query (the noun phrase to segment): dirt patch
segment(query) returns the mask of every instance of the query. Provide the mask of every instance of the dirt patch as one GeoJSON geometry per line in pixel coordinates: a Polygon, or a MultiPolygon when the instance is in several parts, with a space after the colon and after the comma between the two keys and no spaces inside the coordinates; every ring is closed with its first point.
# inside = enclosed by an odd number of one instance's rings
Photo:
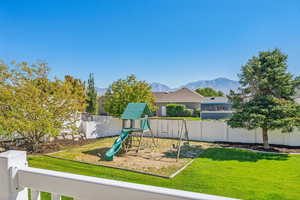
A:
{"type": "Polygon", "coordinates": [[[289,147],[281,145],[271,145],[271,148],[267,150],[265,150],[261,144],[250,144],[232,143],[215,143],[218,144],[222,147],[229,148],[240,148],[247,149],[264,152],[282,153],[300,153],[300,147],[289,147]]]}
{"type": "Polygon", "coordinates": [[[105,153],[111,146],[115,138],[105,138],[93,143],[76,148],[73,148],[52,154],[50,155],[56,157],[95,164],[97,164],[112,167],[121,168],[164,176],[169,176],[183,167],[194,158],[200,156],[204,149],[217,145],[198,142],[190,142],[190,144],[185,143],[181,149],[180,159],[176,159],[177,155],[176,150],[177,140],[167,139],[156,139],[157,145],[153,147],[151,138],[144,138],[142,147],[139,152],[134,151],[138,147],[134,145],[126,154],[119,154],[114,157],[113,161],[106,161],[102,158],[105,153]]]}

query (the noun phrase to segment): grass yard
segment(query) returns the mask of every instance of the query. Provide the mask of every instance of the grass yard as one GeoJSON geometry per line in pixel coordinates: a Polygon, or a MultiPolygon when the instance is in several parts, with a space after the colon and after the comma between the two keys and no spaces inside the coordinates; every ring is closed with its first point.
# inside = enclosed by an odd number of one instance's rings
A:
{"type": "MultiPolygon", "coordinates": [[[[131,172],[103,167],[95,166],[41,156],[29,156],[29,163],[31,167],[41,168],[66,172],[84,175],[118,180],[151,185],[178,189],[182,189],[190,191],[224,196],[238,198],[248,200],[295,200],[300,199],[300,155],[281,155],[257,153],[242,150],[218,148],[209,148],[198,158],[182,172],[173,179],[167,179],[131,172]]],[[[49,195],[44,194],[42,200],[46,200],[50,199],[49,195]]]]}

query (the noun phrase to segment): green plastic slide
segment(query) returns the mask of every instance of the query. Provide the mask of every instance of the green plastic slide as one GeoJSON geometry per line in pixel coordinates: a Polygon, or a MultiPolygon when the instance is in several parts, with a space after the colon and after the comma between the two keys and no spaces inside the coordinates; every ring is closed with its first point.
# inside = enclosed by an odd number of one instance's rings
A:
{"type": "Polygon", "coordinates": [[[105,160],[110,161],[112,161],[115,154],[119,152],[122,147],[122,143],[125,141],[128,136],[130,132],[130,130],[123,129],[121,132],[120,136],[116,139],[112,146],[105,154],[105,160]]]}

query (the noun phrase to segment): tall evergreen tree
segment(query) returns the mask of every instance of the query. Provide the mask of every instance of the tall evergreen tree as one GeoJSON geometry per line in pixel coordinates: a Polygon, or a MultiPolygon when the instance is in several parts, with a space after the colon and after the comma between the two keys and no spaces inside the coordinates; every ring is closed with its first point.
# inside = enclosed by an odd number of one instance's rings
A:
{"type": "Polygon", "coordinates": [[[262,132],[262,137],[265,149],[269,149],[268,134],[268,130],[280,129],[283,133],[292,131],[294,127],[300,126],[300,106],[292,99],[296,93],[295,88],[300,85],[299,77],[295,78],[289,73],[287,71],[287,55],[284,55],[280,50],[276,49],[272,51],[260,52],[258,56],[255,56],[250,59],[245,66],[242,66],[242,73],[239,74],[241,87],[237,93],[231,91],[229,96],[233,104],[235,111],[232,118],[228,122],[229,125],[234,128],[243,128],[252,129],[261,128],[262,132]]]}
{"type": "Polygon", "coordinates": [[[89,76],[87,88],[87,105],[86,112],[93,114],[97,114],[97,92],[95,87],[94,78],[93,74],[91,73],[90,72],[89,76]]]}

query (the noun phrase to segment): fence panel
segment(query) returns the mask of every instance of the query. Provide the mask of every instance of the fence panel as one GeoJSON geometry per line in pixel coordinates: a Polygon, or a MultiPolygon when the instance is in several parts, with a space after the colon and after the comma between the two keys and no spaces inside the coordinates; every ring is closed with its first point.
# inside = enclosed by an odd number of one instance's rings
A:
{"type": "Polygon", "coordinates": [[[157,134],[158,136],[163,138],[168,137],[169,137],[169,127],[168,120],[158,120],[158,130],[157,134]]]}
{"type": "Polygon", "coordinates": [[[227,127],[226,122],[216,121],[209,120],[211,121],[201,121],[202,125],[202,140],[205,141],[226,141],[227,127]]]}
{"type": "MultiPolygon", "coordinates": [[[[283,133],[279,130],[273,130],[275,131],[270,131],[268,135],[269,137],[269,143],[272,144],[277,144],[282,145],[286,144],[285,139],[286,141],[286,137],[289,137],[289,134],[283,133]]],[[[258,131],[257,129],[258,134],[262,135],[262,131],[258,129],[258,131]]]]}
{"type": "MultiPolygon", "coordinates": [[[[262,143],[262,137],[260,128],[256,130],[238,129],[233,129],[227,126],[226,122],[222,121],[206,120],[196,121],[188,120],[187,125],[189,132],[190,139],[200,141],[219,141],[228,142],[251,143],[262,143]]],[[[86,132],[87,138],[94,138],[112,136],[119,135],[120,131],[122,127],[122,123],[120,119],[115,118],[106,116],[99,116],[92,121],[83,121],[86,132]]],[[[164,138],[178,138],[178,135],[181,130],[182,120],[151,119],[150,122],[153,131],[156,136],[164,138]]],[[[294,132],[286,134],[280,133],[280,131],[269,131],[270,144],[275,144],[295,146],[300,146],[300,131],[296,128],[294,132]]],[[[140,123],[136,122],[136,126],[140,123]]]]}
{"type": "Polygon", "coordinates": [[[192,140],[200,140],[204,139],[202,137],[202,126],[201,121],[195,121],[189,120],[191,121],[187,121],[187,126],[189,134],[189,138],[192,140]]]}
{"type": "Polygon", "coordinates": [[[228,142],[248,143],[256,143],[257,138],[256,137],[256,130],[250,130],[238,128],[234,128],[227,127],[228,131],[228,134],[226,140],[228,142]]]}
{"type": "Polygon", "coordinates": [[[298,128],[296,129],[286,137],[286,145],[293,146],[300,146],[300,131],[298,128]]]}
{"type": "Polygon", "coordinates": [[[80,122],[84,124],[83,127],[85,127],[86,131],[85,131],[87,138],[91,139],[94,138],[105,137],[110,136],[119,135],[120,131],[122,127],[122,123],[119,119],[108,116],[97,116],[95,119],[93,116],[93,120],[85,121],[80,122]]]}

